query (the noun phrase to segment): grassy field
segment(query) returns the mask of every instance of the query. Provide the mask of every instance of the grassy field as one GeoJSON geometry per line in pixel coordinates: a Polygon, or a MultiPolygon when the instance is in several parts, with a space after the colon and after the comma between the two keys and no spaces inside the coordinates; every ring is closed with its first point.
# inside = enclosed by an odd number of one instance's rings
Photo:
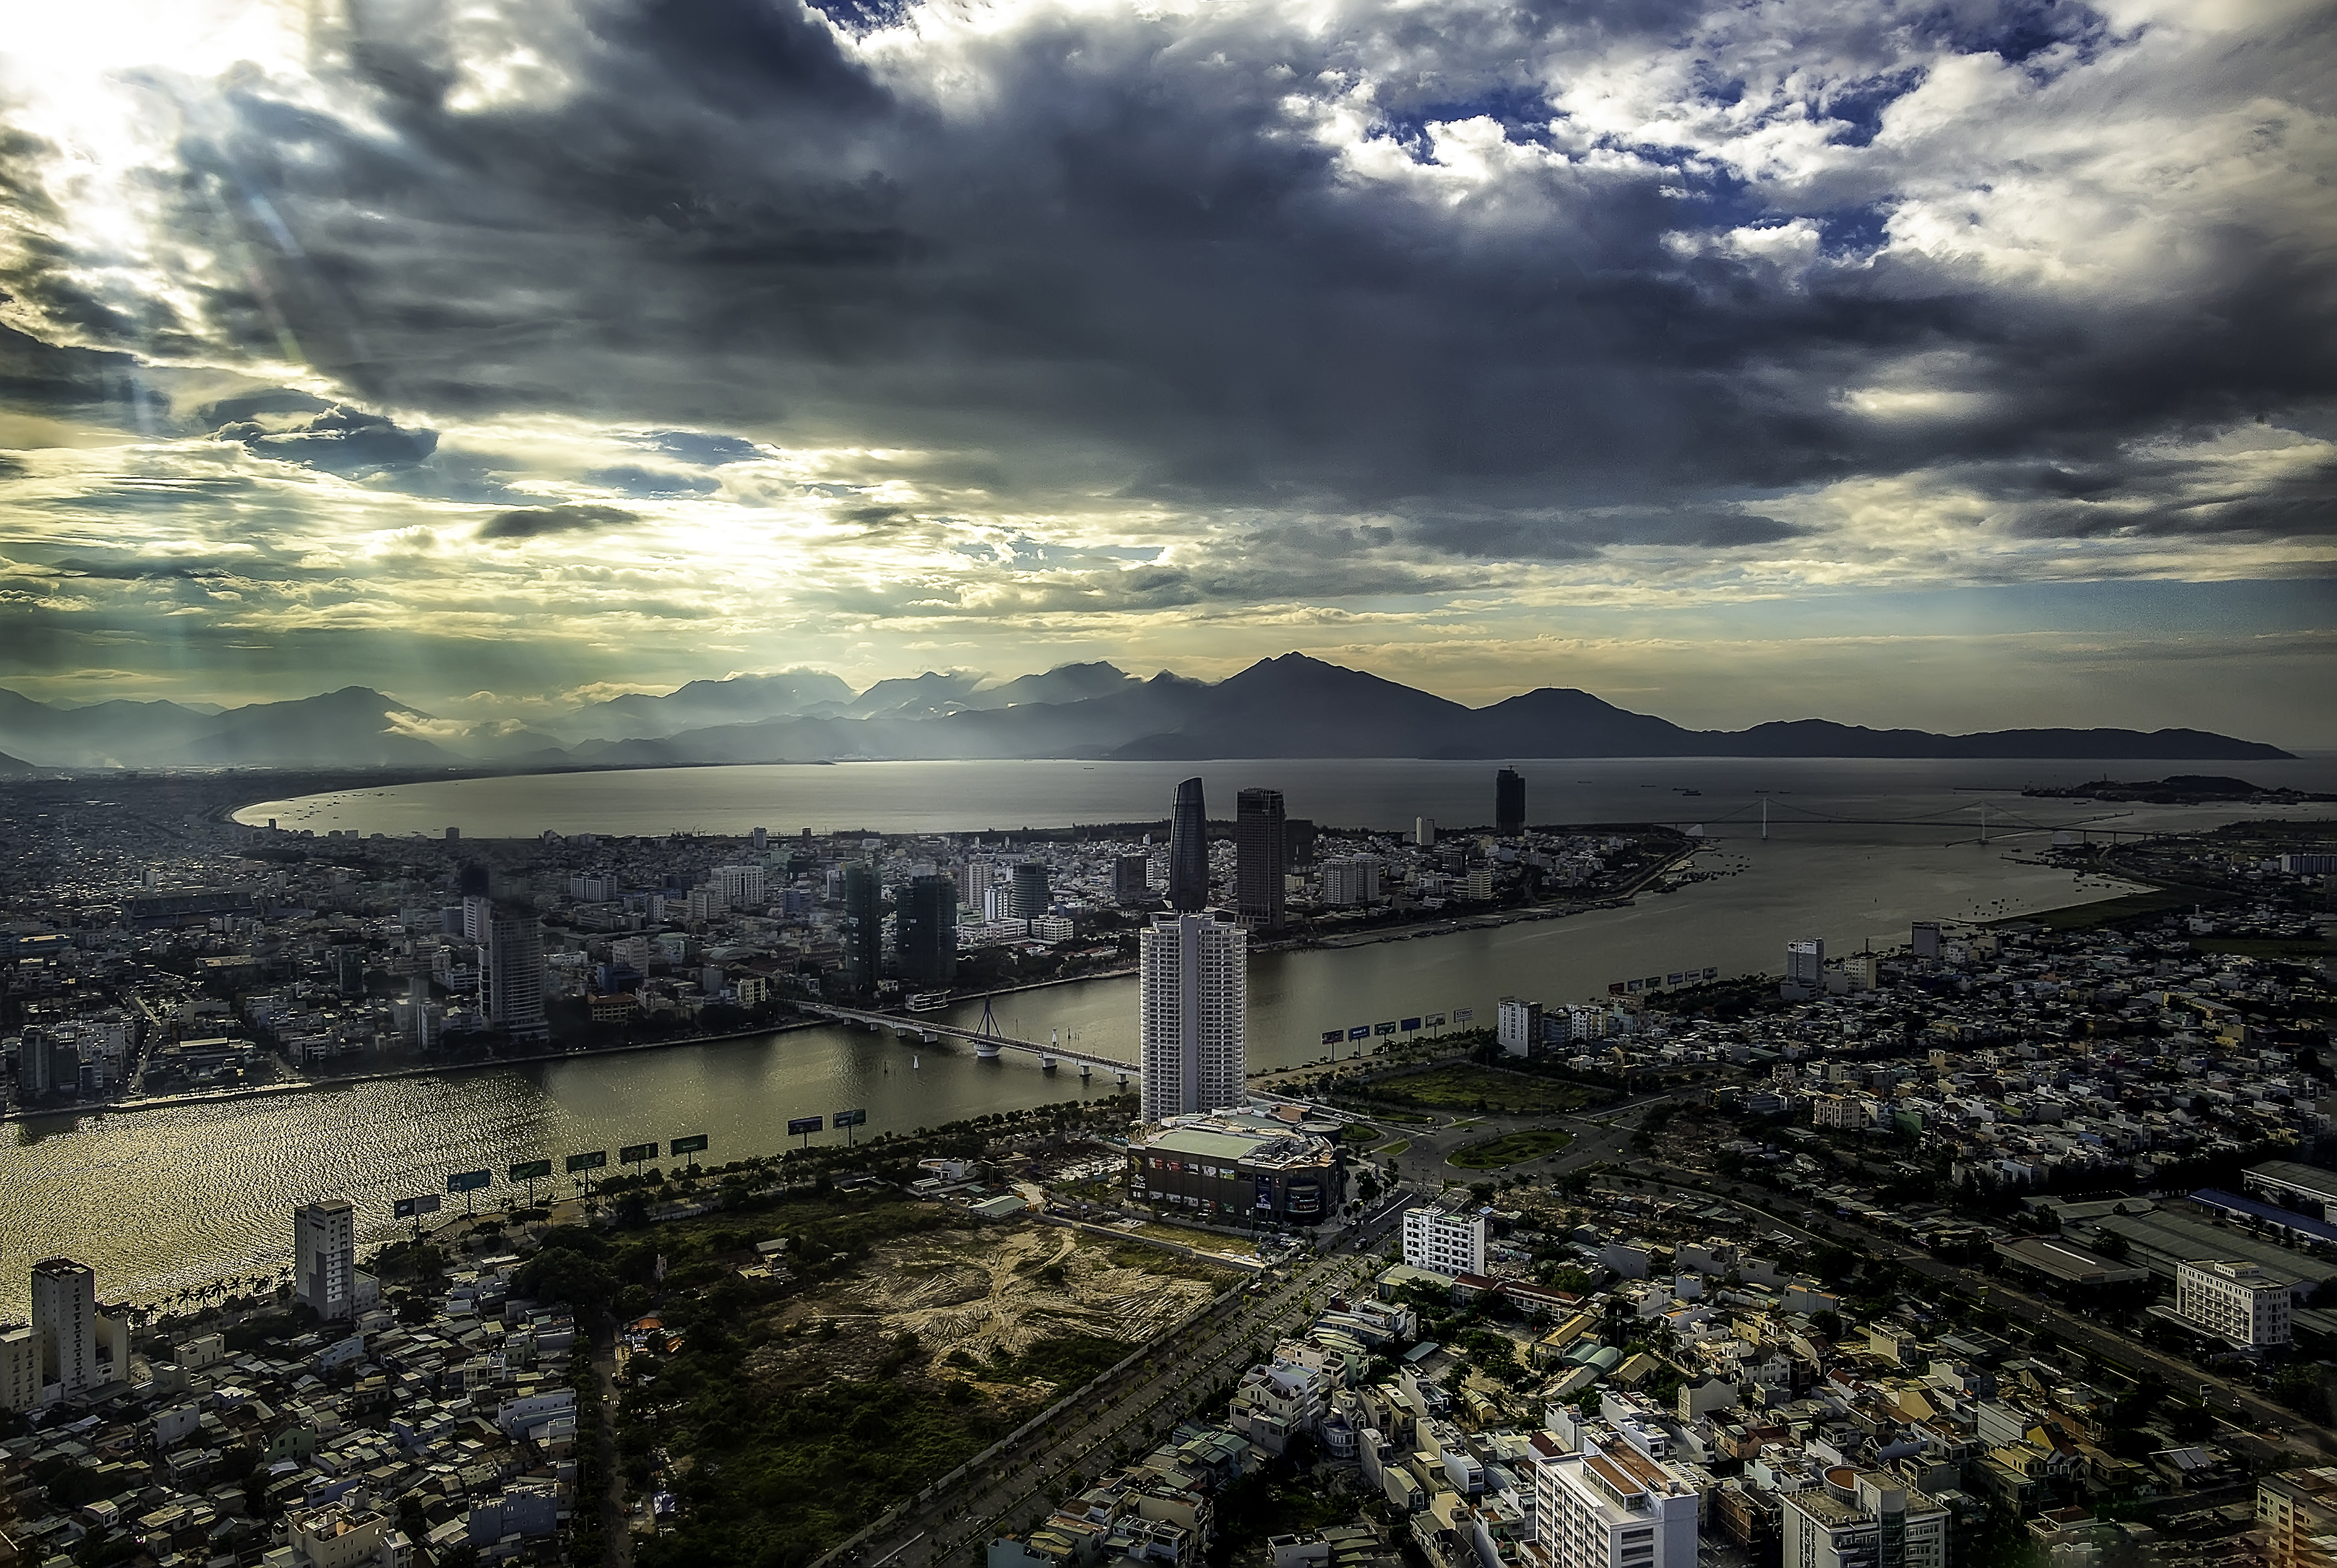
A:
{"type": "Polygon", "coordinates": [[[1410,1139],[1403,1139],[1368,1152],[1373,1159],[1393,1159],[1399,1157],[1410,1148],[1410,1139]]]}
{"type": "Polygon", "coordinates": [[[1547,1115],[1576,1111],[1590,1102],[1590,1092],[1578,1085],[1494,1071],[1471,1064],[1452,1064],[1420,1073],[1373,1083],[1365,1092],[1369,1098],[1452,1112],[1510,1115],[1547,1115]]]}
{"type": "Polygon", "coordinates": [[[1463,1147],[1448,1156],[1449,1164],[1470,1170],[1494,1170],[1542,1158],[1562,1150],[1572,1142],[1571,1134],[1554,1129],[1525,1131],[1463,1147]]]}

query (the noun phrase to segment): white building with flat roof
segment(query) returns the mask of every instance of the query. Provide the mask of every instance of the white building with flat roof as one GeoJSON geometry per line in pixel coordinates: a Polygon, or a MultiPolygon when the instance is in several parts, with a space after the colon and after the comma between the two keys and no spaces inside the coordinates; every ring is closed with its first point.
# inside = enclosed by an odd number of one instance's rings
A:
{"type": "Polygon", "coordinates": [[[1411,1267],[1449,1276],[1484,1274],[1488,1225],[1481,1214],[1464,1214],[1436,1207],[1423,1206],[1407,1210],[1403,1218],[1403,1261],[1411,1267]]]}
{"type": "Polygon", "coordinates": [[[715,867],[709,872],[709,882],[725,909],[758,907],[768,903],[765,868],[760,866],[733,864],[715,867]]]}
{"type": "Polygon", "coordinates": [[[2253,1263],[2213,1260],[2177,1263],[2176,1270],[2176,1311],[2185,1319],[2242,1348],[2285,1344],[2291,1341],[2292,1285],[2269,1276],[2253,1263]]]}
{"type": "Polygon", "coordinates": [[[1947,1568],[1950,1518],[1947,1509],[1926,1494],[1908,1488],[1892,1474],[1840,1466],[1826,1470],[1822,1485],[1782,1495],[1781,1560],[1784,1568],[1947,1568]]]}
{"type": "Polygon", "coordinates": [[[1541,1044],[1543,1010],[1541,1004],[1513,996],[1505,996],[1499,999],[1497,1015],[1497,1042],[1506,1054],[1530,1056],[1541,1044]]]}
{"type": "MultiPolygon", "coordinates": [[[[1645,1455],[1611,1432],[1586,1428],[1579,1450],[1552,1456],[1537,1451],[1533,1469],[1532,1538],[1522,1546],[1526,1568],[1697,1568],[1700,1494],[1691,1480],[1670,1465],[1645,1455]]],[[[1785,1568],[1798,1568],[1789,1556],[1785,1568]]]]}

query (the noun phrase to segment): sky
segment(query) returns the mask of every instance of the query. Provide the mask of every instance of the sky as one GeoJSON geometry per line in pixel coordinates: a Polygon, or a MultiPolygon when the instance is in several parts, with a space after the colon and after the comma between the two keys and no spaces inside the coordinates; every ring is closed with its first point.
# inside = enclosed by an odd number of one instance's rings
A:
{"type": "Polygon", "coordinates": [[[2337,736],[2337,9],[2280,0],[1581,0],[1578,3],[981,0],[79,0],[16,15],[0,46],[0,684],[42,699],[257,701],[365,683],[448,717],[523,719],[620,691],[812,664],[856,682],[953,667],[1007,676],[1090,658],[1214,678],[1294,648],[1474,703],[1556,684],[1700,727],[1807,717],[1958,730],[2040,724],[2192,725],[2311,750],[2337,736]]]}

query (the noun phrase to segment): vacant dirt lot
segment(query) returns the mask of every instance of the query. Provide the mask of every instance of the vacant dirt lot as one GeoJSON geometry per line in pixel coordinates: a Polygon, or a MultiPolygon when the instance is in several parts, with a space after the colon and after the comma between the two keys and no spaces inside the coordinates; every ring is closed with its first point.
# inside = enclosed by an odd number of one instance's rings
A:
{"type": "Polygon", "coordinates": [[[901,1335],[914,1335],[917,1360],[930,1375],[966,1377],[983,1383],[1017,1362],[1022,1377],[1046,1364],[1049,1343],[1110,1341],[1132,1348],[1182,1318],[1232,1278],[1151,1250],[1048,1226],[1029,1224],[904,1238],[882,1246],[848,1279],[793,1304],[789,1318],[833,1321],[845,1339],[898,1342],[901,1335]]]}

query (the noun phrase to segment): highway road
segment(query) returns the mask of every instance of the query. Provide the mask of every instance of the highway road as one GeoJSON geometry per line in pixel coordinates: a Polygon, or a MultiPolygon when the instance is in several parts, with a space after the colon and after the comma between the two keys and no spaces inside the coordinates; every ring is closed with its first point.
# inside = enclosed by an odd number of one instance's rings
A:
{"type": "Polygon", "coordinates": [[[864,1543],[845,1560],[877,1568],[926,1568],[930,1564],[959,1562],[999,1534],[1018,1533],[1055,1497],[1075,1491],[1120,1463],[1113,1450],[1139,1458],[1192,1414],[1215,1390],[1257,1362],[1278,1338],[1314,1321],[1329,1296],[1367,1285],[1384,1264],[1372,1250],[1396,1222],[1412,1198],[1399,1193],[1369,1220],[1338,1234],[1325,1252],[1294,1262],[1284,1280],[1267,1282],[1261,1295],[1241,1295],[1155,1345],[1129,1384],[1084,1412],[1070,1412],[985,1462],[979,1472],[905,1514],[879,1536],[864,1543]]]}

